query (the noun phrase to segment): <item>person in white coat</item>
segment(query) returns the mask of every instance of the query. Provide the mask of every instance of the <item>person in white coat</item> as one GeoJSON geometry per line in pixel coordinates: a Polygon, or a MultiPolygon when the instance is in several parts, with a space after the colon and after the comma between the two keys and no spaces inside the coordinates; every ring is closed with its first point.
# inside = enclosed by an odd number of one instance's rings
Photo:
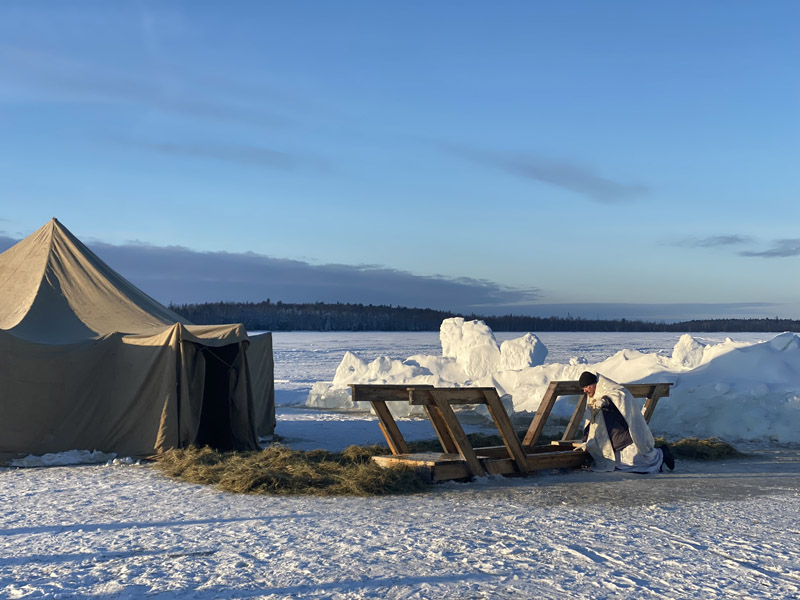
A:
{"type": "Polygon", "coordinates": [[[590,419],[585,431],[586,449],[594,461],[593,469],[600,471],[611,471],[615,470],[638,473],[656,473],[662,471],[664,466],[673,471],[674,461],[668,446],[654,447],[654,439],[647,423],[629,391],[623,386],[604,376],[585,371],[580,376],[579,383],[587,397],[587,405],[590,411],[590,419]]]}

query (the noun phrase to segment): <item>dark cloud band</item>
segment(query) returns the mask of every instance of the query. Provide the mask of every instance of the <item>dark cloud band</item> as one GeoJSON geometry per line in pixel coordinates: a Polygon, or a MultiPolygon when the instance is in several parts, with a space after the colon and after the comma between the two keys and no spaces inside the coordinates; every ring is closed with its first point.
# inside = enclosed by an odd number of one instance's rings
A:
{"type": "Polygon", "coordinates": [[[286,302],[335,302],[398,305],[470,312],[486,306],[532,304],[540,296],[536,289],[509,288],[490,281],[467,278],[452,278],[441,276],[422,276],[390,268],[372,265],[311,264],[303,261],[275,258],[252,253],[200,252],[182,247],[164,247],[136,244],[118,246],[102,243],[95,243],[90,246],[103,259],[127,278],[161,301],[179,303],[217,301],[262,301],[269,298],[286,302]]]}
{"type": "MultiPolygon", "coordinates": [[[[104,261],[146,292],[163,303],[197,303],[219,301],[259,302],[268,299],[286,302],[337,302],[429,308],[486,316],[511,314],[547,317],[553,316],[592,319],[621,319],[668,321],[730,317],[753,318],[773,316],[786,308],[770,303],[692,303],[670,304],[598,303],[541,304],[539,290],[509,288],[490,281],[467,278],[450,278],[442,276],[420,276],[404,271],[373,265],[314,265],[302,261],[274,258],[252,253],[201,252],[177,246],[163,247],[136,243],[118,246],[100,242],[88,244],[104,261]]],[[[0,251],[7,249],[19,240],[0,235],[0,251]]]]}
{"type": "Polygon", "coordinates": [[[795,238],[793,239],[781,239],[775,241],[773,247],[763,251],[743,251],[739,253],[741,256],[752,257],[775,258],[791,257],[800,255],[800,239],[795,238]]]}

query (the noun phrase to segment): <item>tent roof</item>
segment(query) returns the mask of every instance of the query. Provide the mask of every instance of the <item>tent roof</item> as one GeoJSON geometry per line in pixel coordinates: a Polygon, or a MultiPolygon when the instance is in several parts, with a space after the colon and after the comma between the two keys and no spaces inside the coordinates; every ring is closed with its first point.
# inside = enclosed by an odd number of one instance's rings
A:
{"type": "Polygon", "coordinates": [[[152,334],[176,323],[188,325],[188,321],[147,295],[117,273],[101,260],[54,217],[50,222],[0,255],[0,328],[18,337],[41,343],[70,343],[115,333],[152,334]]]}

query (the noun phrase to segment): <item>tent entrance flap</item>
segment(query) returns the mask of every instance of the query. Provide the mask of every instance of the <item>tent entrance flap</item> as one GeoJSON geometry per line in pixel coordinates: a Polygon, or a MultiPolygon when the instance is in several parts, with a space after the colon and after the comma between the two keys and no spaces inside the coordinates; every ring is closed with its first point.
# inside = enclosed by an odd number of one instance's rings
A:
{"type": "Polygon", "coordinates": [[[235,449],[231,418],[233,394],[238,376],[237,369],[235,365],[238,353],[242,350],[239,343],[218,347],[205,347],[201,350],[205,360],[205,372],[200,419],[195,444],[199,446],[209,446],[221,451],[229,451],[235,449]]]}

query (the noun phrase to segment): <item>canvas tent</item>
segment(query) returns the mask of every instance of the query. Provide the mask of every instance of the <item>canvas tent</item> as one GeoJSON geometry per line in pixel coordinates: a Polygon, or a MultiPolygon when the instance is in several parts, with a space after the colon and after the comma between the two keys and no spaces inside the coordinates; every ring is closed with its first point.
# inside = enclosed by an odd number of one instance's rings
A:
{"type": "Polygon", "coordinates": [[[250,337],[241,324],[206,326],[193,325],[134,286],[109,267],[54,218],[43,227],[0,255],[0,455],[39,454],[77,449],[98,450],[126,456],[145,456],[192,444],[207,444],[223,449],[257,449],[259,436],[272,434],[274,427],[274,388],[271,333],[250,337]]]}

